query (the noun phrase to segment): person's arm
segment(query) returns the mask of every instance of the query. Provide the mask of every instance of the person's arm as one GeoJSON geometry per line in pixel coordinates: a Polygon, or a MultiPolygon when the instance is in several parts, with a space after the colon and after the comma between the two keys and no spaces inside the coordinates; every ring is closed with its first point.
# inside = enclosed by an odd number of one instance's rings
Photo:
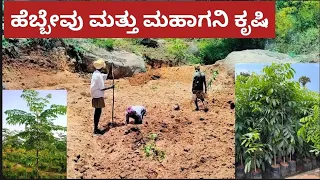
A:
{"type": "Polygon", "coordinates": [[[108,74],[102,74],[104,82],[105,81],[106,81],[108,77],[108,74]]]}
{"type": "Polygon", "coordinates": [[[99,81],[100,85],[100,90],[103,91],[114,88],[114,85],[112,85],[109,87],[105,87],[104,80],[104,79],[105,78],[103,74],[100,79],[100,83],[99,81]]]}
{"type": "Polygon", "coordinates": [[[207,89],[206,78],[204,74],[203,76],[203,80],[205,88],[205,93],[207,93],[207,89]]]}
{"type": "Polygon", "coordinates": [[[143,118],[144,117],[146,113],[146,109],[144,108],[142,111],[141,116],[142,114],[142,120],[143,118]]]}
{"type": "Polygon", "coordinates": [[[194,90],[194,87],[195,83],[194,85],[195,81],[194,80],[195,76],[194,74],[193,78],[192,82],[193,80],[192,85],[192,94],[194,90]]]}
{"type": "Polygon", "coordinates": [[[130,117],[128,113],[126,113],[126,124],[129,124],[129,117],[130,117]]]}
{"type": "Polygon", "coordinates": [[[100,90],[103,91],[110,89],[113,89],[114,87],[114,85],[109,86],[111,87],[106,87],[100,90]]]}

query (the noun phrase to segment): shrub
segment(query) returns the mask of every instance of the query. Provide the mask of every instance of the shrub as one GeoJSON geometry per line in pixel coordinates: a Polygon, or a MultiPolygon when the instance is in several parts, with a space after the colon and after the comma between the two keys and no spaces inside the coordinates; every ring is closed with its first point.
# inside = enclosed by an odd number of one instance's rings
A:
{"type": "Polygon", "coordinates": [[[166,156],[164,151],[160,150],[156,147],[155,141],[158,139],[158,135],[153,133],[154,134],[150,134],[149,139],[152,142],[147,143],[144,147],[144,150],[146,157],[152,157],[150,158],[155,159],[161,162],[162,161],[165,159],[165,155],[166,156]]]}
{"type": "Polygon", "coordinates": [[[320,41],[319,33],[319,29],[317,28],[310,28],[305,31],[300,33],[301,32],[298,33],[292,38],[292,42],[288,49],[289,52],[293,52],[297,54],[308,54],[314,52],[319,52],[319,39],[320,41]]]}
{"type": "Polygon", "coordinates": [[[188,45],[181,39],[174,39],[176,40],[172,40],[172,44],[170,44],[167,48],[168,52],[173,55],[174,55],[175,59],[178,63],[182,62],[186,62],[186,52],[188,48],[188,45]]]}
{"type": "Polygon", "coordinates": [[[9,43],[7,39],[3,37],[2,40],[2,47],[4,48],[10,45],[9,44],[9,43]]]}
{"type": "Polygon", "coordinates": [[[296,54],[307,54],[315,52],[319,52],[319,30],[320,14],[318,10],[320,8],[320,4],[315,1],[298,1],[280,2],[280,1],[276,3],[277,10],[276,17],[276,37],[273,41],[273,47],[268,49],[284,53],[288,53],[294,56],[296,54]]]}
{"type": "Polygon", "coordinates": [[[319,124],[319,110],[316,105],[319,103],[319,93],[314,92],[302,87],[298,82],[292,81],[296,71],[288,64],[279,64],[273,63],[272,65],[263,67],[263,74],[250,73],[252,74],[241,74],[236,77],[235,94],[236,92],[236,124],[235,128],[236,136],[236,162],[243,164],[243,159],[245,159],[246,171],[250,171],[251,161],[257,162],[258,167],[261,165],[263,171],[265,165],[277,164],[276,158],[281,157],[284,164],[288,159],[292,161],[292,154],[302,157],[310,157],[312,154],[317,155],[319,149],[320,139],[317,132],[316,124],[319,124]],[[252,145],[259,145],[259,157],[250,148],[242,138],[250,133],[250,129],[256,130],[257,134],[257,141],[252,145]],[[298,132],[301,126],[303,123],[303,128],[298,132]],[[298,134],[305,138],[303,140],[298,134]]]}
{"type": "Polygon", "coordinates": [[[114,40],[112,39],[92,39],[92,42],[98,46],[102,48],[106,48],[109,52],[110,51],[114,49],[114,40]]]}
{"type": "Polygon", "coordinates": [[[203,39],[198,42],[199,49],[199,59],[200,57],[202,63],[205,64],[214,64],[216,61],[224,59],[227,55],[233,51],[237,51],[249,49],[259,49],[264,48],[265,43],[265,39],[203,39]]]}
{"type": "Polygon", "coordinates": [[[199,55],[202,63],[205,64],[211,64],[215,63],[218,60],[220,60],[224,58],[232,51],[230,47],[227,47],[227,43],[226,45],[223,41],[223,39],[208,39],[210,40],[203,39],[199,44],[199,55]]]}

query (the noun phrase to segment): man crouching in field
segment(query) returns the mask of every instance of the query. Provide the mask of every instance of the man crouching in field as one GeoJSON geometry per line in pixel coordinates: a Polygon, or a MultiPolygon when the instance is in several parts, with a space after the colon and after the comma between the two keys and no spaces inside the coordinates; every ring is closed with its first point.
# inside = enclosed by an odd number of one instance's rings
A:
{"type": "Polygon", "coordinates": [[[126,124],[129,124],[129,118],[133,118],[135,120],[134,123],[137,124],[142,124],[143,117],[145,116],[146,112],[146,108],[143,106],[129,106],[126,110],[126,124]]]}

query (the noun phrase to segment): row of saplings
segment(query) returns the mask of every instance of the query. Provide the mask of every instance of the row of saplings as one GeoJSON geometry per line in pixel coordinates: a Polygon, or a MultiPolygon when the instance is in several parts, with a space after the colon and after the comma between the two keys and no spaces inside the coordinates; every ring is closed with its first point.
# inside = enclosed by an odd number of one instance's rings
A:
{"type": "Polygon", "coordinates": [[[273,65],[263,67],[263,74],[241,74],[236,77],[236,125],[235,129],[236,133],[236,178],[243,178],[258,179],[265,178],[278,179],[293,175],[298,172],[311,170],[317,168],[319,163],[320,145],[320,128],[319,105],[320,97],[319,93],[311,91],[306,88],[304,82],[301,86],[299,82],[293,80],[295,70],[288,64],[271,64],[273,65]]]}
{"type": "MultiPolygon", "coordinates": [[[[272,163],[265,160],[262,157],[264,152],[263,145],[259,144],[254,144],[256,145],[250,147],[249,151],[254,152],[253,157],[247,157],[243,155],[238,155],[240,162],[237,162],[236,173],[236,179],[243,179],[245,178],[250,179],[263,179],[267,178],[276,179],[283,178],[297,174],[299,172],[309,171],[320,167],[320,156],[315,156],[314,154],[306,152],[302,153],[296,152],[287,156],[283,153],[286,156],[276,156],[272,157],[272,163]],[[253,164],[254,167],[248,167],[248,163],[253,164]],[[256,159],[260,157],[262,159],[256,159]]],[[[252,136],[259,137],[259,133],[249,133],[243,136],[248,137],[243,142],[256,138],[252,136]]],[[[267,153],[263,155],[267,158],[269,158],[267,153]]]]}

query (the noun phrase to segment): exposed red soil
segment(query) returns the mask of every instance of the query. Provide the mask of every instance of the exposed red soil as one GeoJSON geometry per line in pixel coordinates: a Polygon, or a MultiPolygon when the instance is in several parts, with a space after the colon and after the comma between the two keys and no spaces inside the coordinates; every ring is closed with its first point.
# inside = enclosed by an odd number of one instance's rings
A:
{"type": "MultiPolygon", "coordinates": [[[[144,74],[140,74],[130,78],[116,80],[115,99],[115,117],[116,127],[110,128],[107,124],[111,122],[112,90],[107,91],[105,99],[106,106],[103,110],[99,128],[107,128],[107,132],[101,136],[93,136],[93,111],[89,88],[90,79],[68,71],[40,70],[38,65],[16,65],[13,61],[8,64],[4,64],[3,73],[3,79],[9,89],[24,89],[28,88],[41,89],[68,89],[68,168],[67,173],[69,178],[235,178],[234,156],[235,152],[234,143],[234,136],[235,110],[232,106],[234,99],[234,77],[227,73],[223,65],[201,67],[207,71],[208,81],[210,77],[210,69],[219,69],[219,74],[208,93],[209,111],[193,111],[194,106],[191,100],[191,83],[194,70],[192,66],[172,67],[151,70],[144,74]],[[130,124],[124,127],[124,111],[128,105],[144,105],[147,110],[147,115],[142,125],[136,125],[130,124]],[[161,162],[147,158],[144,153],[143,146],[151,132],[158,134],[157,147],[165,152],[166,158],[161,162]],[[181,107],[178,111],[172,110],[175,103],[181,107]],[[153,75],[160,76],[157,80],[152,80],[153,75]]],[[[105,83],[109,85],[113,82],[109,80],[105,83]]]]}

